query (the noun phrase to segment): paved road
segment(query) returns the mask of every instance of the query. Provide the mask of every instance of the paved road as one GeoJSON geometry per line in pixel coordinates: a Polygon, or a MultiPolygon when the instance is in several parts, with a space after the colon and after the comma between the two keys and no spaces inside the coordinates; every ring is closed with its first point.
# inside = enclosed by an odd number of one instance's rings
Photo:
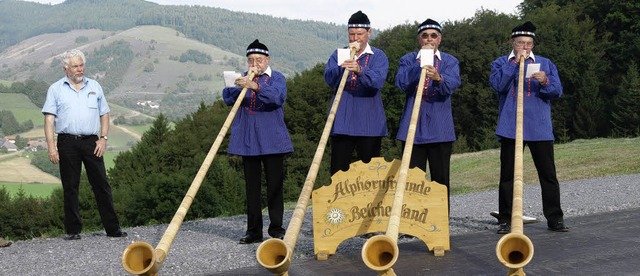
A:
{"type": "MultiPolygon", "coordinates": [[[[546,230],[546,223],[526,224],[524,232],[534,243],[534,254],[531,262],[524,267],[525,274],[531,275],[640,275],[640,208],[625,210],[580,217],[572,219],[572,230],[567,233],[557,233],[546,230]]],[[[445,256],[437,257],[427,250],[425,244],[418,240],[398,245],[401,251],[393,270],[399,275],[506,275],[508,271],[497,259],[495,249],[497,243],[501,236],[489,231],[451,236],[451,250],[446,252],[445,256]]],[[[330,257],[328,261],[305,260],[292,264],[289,270],[290,275],[376,275],[376,273],[365,266],[358,251],[339,254],[330,257]]],[[[273,275],[264,268],[260,266],[246,268],[205,275],[273,275]]]]}

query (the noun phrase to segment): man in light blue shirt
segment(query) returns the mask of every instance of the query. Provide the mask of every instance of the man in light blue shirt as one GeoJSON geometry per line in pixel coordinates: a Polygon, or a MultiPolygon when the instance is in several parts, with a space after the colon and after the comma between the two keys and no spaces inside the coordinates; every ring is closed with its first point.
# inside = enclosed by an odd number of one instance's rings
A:
{"type": "Polygon", "coordinates": [[[64,194],[64,223],[68,241],[81,239],[82,224],[78,201],[80,177],[83,163],[86,170],[89,182],[92,187],[105,231],[109,237],[126,237],[127,233],[120,229],[119,222],[113,206],[111,188],[107,180],[106,171],[103,158],[108,138],[107,134],[109,130],[109,107],[100,84],[94,80],[84,77],[84,71],[86,58],[80,50],[74,49],[62,54],[63,69],[66,76],[53,84],[49,88],[42,112],[45,116],[45,134],[48,146],[48,155],[51,162],[59,165],[64,194]],[[54,133],[58,134],[57,144],[54,144],[54,133]]]}

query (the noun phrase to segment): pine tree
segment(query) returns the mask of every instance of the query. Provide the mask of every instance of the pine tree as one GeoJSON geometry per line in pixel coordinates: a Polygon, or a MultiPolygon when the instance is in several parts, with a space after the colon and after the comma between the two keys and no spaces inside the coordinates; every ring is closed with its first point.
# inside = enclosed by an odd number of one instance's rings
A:
{"type": "Polygon", "coordinates": [[[131,184],[146,176],[152,172],[162,170],[162,145],[171,134],[170,123],[164,115],[160,114],[153,123],[151,128],[145,132],[140,142],[138,143],[128,151],[120,153],[114,160],[114,167],[109,170],[110,183],[113,187],[126,186],[131,184]]]}
{"type": "Polygon", "coordinates": [[[619,93],[614,102],[615,109],[612,113],[612,119],[611,120],[613,135],[621,137],[629,137],[640,136],[640,74],[636,62],[631,62],[627,71],[627,73],[619,87],[619,93]]]}

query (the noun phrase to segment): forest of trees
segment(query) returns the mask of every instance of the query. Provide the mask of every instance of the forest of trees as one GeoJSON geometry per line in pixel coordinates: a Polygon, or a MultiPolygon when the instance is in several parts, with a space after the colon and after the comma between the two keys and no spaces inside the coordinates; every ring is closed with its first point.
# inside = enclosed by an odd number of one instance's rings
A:
{"type": "MultiPolygon", "coordinates": [[[[564,90],[563,97],[553,102],[553,123],[558,143],[600,137],[640,137],[640,76],[637,62],[640,54],[640,3],[632,1],[561,0],[551,1],[524,0],[519,15],[507,15],[480,9],[473,18],[452,22],[443,22],[443,40],[440,49],[457,57],[460,61],[462,85],[452,97],[457,140],[453,148],[456,153],[496,148],[498,144],[494,133],[497,116],[497,97],[488,82],[491,62],[510,51],[509,41],[511,28],[529,19],[537,26],[535,53],[549,58],[557,65],[564,90]]],[[[188,188],[222,125],[230,109],[220,101],[210,105],[201,104],[197,111],[170,126],[170,121],[163,115],[158,116],[152,127],[132,149],[119,155],[109,173],[117,209],[125,226],[168,222],[188,188]]],[[[323,81],[324,64],[318,64],[310,69],[298,73],[287,80],[288,95],[285,110],[285,119],[296,150],[286,158],[285,201],[297,200],[326,119],[329,102],[334,92],[323,81]]],[[[240,158],[226,154],[226,140],[215,159],[188,214],[187,219],[239,214],[244,212],[244,184],[240,158]]],[[[401,157],[401,145],[395,139],[405,94],[393,85],[399,58],[406,53],[418,50],[416,35],[417,23],[400,25],[380,33],[369,43],[385,51],[390,62],[386,85],[382,91],[390,136],[383,140],[383,155],[389,159],[401,157]]],[[[328,158],[326,153],[315,186],[329,184],[328,158]]],[[[81,207],[84,217],[96,214],[90,200],[85,200],[86,206],[81,207]]],[[[81,197],[92,198],[86,188],[81,197]]],[[[0,235],[10,233],[0,227],[0,235]]]]}

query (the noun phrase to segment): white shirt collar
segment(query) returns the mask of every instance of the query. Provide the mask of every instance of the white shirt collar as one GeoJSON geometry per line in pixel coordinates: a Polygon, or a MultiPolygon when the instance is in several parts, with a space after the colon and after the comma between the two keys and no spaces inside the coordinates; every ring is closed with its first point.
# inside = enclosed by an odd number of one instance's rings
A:
{"type": "MultiPolygon", "coordinates": [[[[511,51],[510,55],[508,56],[508,60],[512,59],[510,58],[515,58],[515,54],[514,51],[511,51]]],[[[533,52],[531,51],[529,55],[529,59],[530,57],[535,63],[535,56],[533,52]]]]}
{"type": "Polygon", "coordinates": [[[270,77],[271,77],[272,71],[270,66],[268,66],[266,70],[265,70],[263,74],[265,74],[269,76],[270,77]]]}
{"type": "Polygon", "coordinates": [[[363,55],[364,54],[372,54],[373,56],[374,52],[373,53],[372,49],[368,43],[367,42],[367,46],[366,46],[364,51],[359,55],[356,57],[355,58],[356,60],[360,58],[359,57],[363,55]]]}

